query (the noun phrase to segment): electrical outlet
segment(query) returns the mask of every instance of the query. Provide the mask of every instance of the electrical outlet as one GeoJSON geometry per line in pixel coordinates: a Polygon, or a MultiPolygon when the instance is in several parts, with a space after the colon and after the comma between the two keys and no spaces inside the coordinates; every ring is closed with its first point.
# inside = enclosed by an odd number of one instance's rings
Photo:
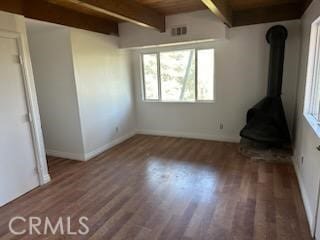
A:
{"type": "Polygon", "coordinates": [[[225,126],[221,123],[219,127],[221,131],[224,127],[225,126]]]}
{"type": "Polygon", "coordinates": [[[117,128],[115,129],[117,134],[119,131],[119,127],[115,127],[117,128]]]}
{"type": "Polygon", "coordinates": [[[301,167],[303,165],[304,161],[304,156],[301,156],[301,167]]]}

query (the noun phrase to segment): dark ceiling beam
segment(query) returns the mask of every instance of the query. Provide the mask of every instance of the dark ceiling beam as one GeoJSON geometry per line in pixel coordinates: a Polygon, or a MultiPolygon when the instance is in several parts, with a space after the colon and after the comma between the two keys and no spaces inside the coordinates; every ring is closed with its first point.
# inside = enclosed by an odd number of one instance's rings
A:
{"type": "Polygon", "coordinates": [[[24,11],[24,15],[29,18],[45,21],[77,28],[93,31],[101,33],[108,34],[118,35],[118,24],[104,19],[79,13],[68,9],[45,2],[41,0],[27,0],[27,4],[25,4],[24,11]]]}
{"type": "Polygon", "coordinates": [[[94,11],[100,14],[104,14],[107,16],[119,19],[125,21],[133,23],[144,27],[148,27],[159,30],[161,32],[165,32],[165,16],[152,9],[145,6],[132,0],[69,0],[46,0],[52,3],[71,8],[76,11],[80,9],[86,8],[91,11],[94,11]]]}
{"type": "Polygon", "coordinates": [[[209,9],[215,15],[228,26],[231,27],[233,26],[232,18],[233,18],[232,10],[229,4],[228,5],[228,1],[222,0],[201,0],[209,9]]]}
{"type": "Polygon", "coordinates": [[[301,17],[307,9],[309,7],[313,0],[303,0],[302,3],[302,10],[301,17]]]}
{"type": "Polygon", "coordinates": [[[233,26],[241,26],[255,24],[271,22],[282,21],[286,20],[299,19],[301,16],[301,3],[293,3],[291,4],[285,4],[267,7],[251,9],[238,11],[233,11],[233,26]]]}
{"type": "Polygon", "coordinates": [[[12,13],[17,14],[23,15],[23,1],[21,0],[13,0],[9,1],[0,1],[0,10],[12,13]]]}
{"type": "Polygon", "coordinates": [[[49,22],[82,29],[101,33],[106,34],[118,35],[118,24],[114,22],[104,19],[80,13],[58,6],[45,2],[41,0],[11,0],[9,1],[0,1],[0,10],[22,15],[28,18],[49,22]]]}

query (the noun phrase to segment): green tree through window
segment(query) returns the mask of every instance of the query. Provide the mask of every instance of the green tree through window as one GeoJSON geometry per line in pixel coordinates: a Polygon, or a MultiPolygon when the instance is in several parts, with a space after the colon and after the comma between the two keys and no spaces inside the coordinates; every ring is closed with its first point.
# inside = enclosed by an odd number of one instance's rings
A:
{"type": "Polygon", "coordinates": [[[144,94],[146,100],[158,100],[170,102],[170,101],[193,102],[198,100],[203,101],[212,101],[214,97],[213,93],[214,71],[214,49],[203,49],[199,50],[191,49],[186,50],[181,50],[147,54],[143,54],[144,94]],[[196,69],[198,70],[196,74],[196,69]]]}

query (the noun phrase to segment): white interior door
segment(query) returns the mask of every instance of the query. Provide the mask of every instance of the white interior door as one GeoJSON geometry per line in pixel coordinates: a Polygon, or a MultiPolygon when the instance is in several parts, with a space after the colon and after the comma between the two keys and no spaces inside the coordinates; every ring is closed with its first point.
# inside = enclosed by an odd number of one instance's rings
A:
{"type": "Polygon", "coordinates": [[[29,191],[39,185],[39,181],[36,166],[36,162],[30,124],[26,97],[24,85],[24,78],[22,68],[19,59],[19,47],[17,38],[11,37],[3,37],[0,31],[0,206],[1,206],[29,191]]]}

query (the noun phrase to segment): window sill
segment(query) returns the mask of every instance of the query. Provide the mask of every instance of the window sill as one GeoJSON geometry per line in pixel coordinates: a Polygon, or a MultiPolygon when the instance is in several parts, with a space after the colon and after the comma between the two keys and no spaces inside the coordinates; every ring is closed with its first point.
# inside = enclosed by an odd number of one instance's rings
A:
{"type": "Polygon", "coordinates": [[[143,103],[159,103],[168,104],[166,103],[171,104],[208,104],[215,103],[215,100],[201,101],[166,101],[150,100],[142,100],[143,103]]]}
{"type": "Polygon", "coordinates": [[[304,116],[316,134],[320,139],[320,122],[317,121],[312,115],[308,114],[304,114],[304,116]]]}

